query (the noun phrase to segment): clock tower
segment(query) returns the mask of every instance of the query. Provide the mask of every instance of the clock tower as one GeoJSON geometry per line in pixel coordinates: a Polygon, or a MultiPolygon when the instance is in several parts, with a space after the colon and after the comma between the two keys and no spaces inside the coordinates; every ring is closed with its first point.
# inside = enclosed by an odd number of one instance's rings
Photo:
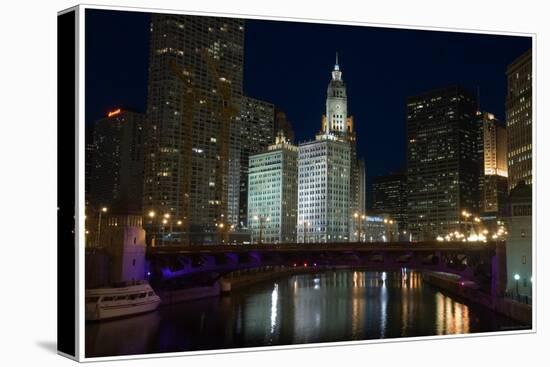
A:
{"type": "Polygon", "coordinates": [[[327,88],[326,111],[325,119],[323,126],[324,133],[339,136],[344,136],[351,132],[351,127],[348,121],[346,88],[342,78],[342,73],[339,66],[338,59],[338,54],[336,54],[336,62],[332,74],[332,78],[327,88]]]}

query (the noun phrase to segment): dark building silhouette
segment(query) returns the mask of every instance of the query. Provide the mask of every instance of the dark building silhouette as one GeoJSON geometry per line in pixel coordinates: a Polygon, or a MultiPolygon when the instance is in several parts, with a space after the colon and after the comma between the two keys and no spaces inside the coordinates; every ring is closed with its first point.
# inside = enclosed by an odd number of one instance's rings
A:
{"type": "Polygon", "coordinates": [[[136,211],[141,210],[141,202],[143,183],[143,134],[144,114],[118,109],[111,112],[105,117],[95,122],[93,128],[93,137],[92,142],[87,143],[86,148],[87,158],[91,161],[88,170],[89,192],[87,196],[89,200],[88,206],[91,212],[95,212],[101,207],[112,207],[116,205],[123,205],[136,211]]]}
{"type": "Polygon", "coordinates": [[[373,196],[372,200],[373,204],[372,206],[374,211],[383,214],[389,215],[391,219],[395,220],[398,224],[399,231],[405,230],[407,228],[406,224],[407,206],[407,179],[405,174],[401,173],[387,175],[374,177],[372,187],[373,196]]]}
{"type": "Polygon", "coordinates": [[[470,92],[459,86],[452,86],[407,98],[407,161],[408,199],[407,215],[408,227],[413,235],[413,239],[433,239],[461,229],[462,211],[478,213],[480,161],[478,146],[478,127],[476,123],[476,99],[470,92]]]}
{"type": "Polygon", "coordinates": [[[277,136],[278,132],[282,130],[285,137],[293,144],[295,143],[295,137],[294,132],[291,121],[289,121],[287,117],[285,112],[280,109],[276,107],[275,110],[274,136],[277,136]]]}

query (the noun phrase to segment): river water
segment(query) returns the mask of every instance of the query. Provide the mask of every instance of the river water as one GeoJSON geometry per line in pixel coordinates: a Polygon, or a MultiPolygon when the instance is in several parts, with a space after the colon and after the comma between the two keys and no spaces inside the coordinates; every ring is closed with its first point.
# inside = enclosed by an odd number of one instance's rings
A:
{"type": "Polygon", "coordinates": [[[420,336],[476,333],[526,328],[513,321],[478,306],[458,301],[422,282],[420,273],[405,271],[390,273],[340,270],[309,274],[297,275],[259,284],[243,290],[234,291],[229,295],[162,307],[151,313],[117,320],[86,324],[86,356],[91,357],[248,347],[420,336]]]}

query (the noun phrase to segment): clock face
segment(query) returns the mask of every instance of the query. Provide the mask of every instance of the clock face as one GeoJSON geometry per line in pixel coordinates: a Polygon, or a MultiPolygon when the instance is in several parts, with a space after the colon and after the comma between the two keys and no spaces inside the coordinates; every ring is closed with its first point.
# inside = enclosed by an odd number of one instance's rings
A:
{"type": "Polygon", "coordinates": [[[336,106],[336,109],[340,109],[340,105],[338,103],[336,106]]]}

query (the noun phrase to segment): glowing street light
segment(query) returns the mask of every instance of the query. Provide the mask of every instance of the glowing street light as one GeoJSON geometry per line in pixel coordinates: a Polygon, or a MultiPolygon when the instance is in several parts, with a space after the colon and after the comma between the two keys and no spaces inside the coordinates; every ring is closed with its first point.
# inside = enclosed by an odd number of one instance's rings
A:
{"type": "Polygon", "coordinates": [[[96,246],[100,247],[99,246],[100,239],[101,225],[102,213],[106,213],[108,210],[108,208],[107,207],[103,207],[99,210],[98,219],[98,227],[96,239],[96,246]]]}
{"type": "Polygon", "coordinates": [[[517,272],[514,276],[514,278],[516,282],[516,294],[519,300],[519,284],[520,276],[517,272]]]}

